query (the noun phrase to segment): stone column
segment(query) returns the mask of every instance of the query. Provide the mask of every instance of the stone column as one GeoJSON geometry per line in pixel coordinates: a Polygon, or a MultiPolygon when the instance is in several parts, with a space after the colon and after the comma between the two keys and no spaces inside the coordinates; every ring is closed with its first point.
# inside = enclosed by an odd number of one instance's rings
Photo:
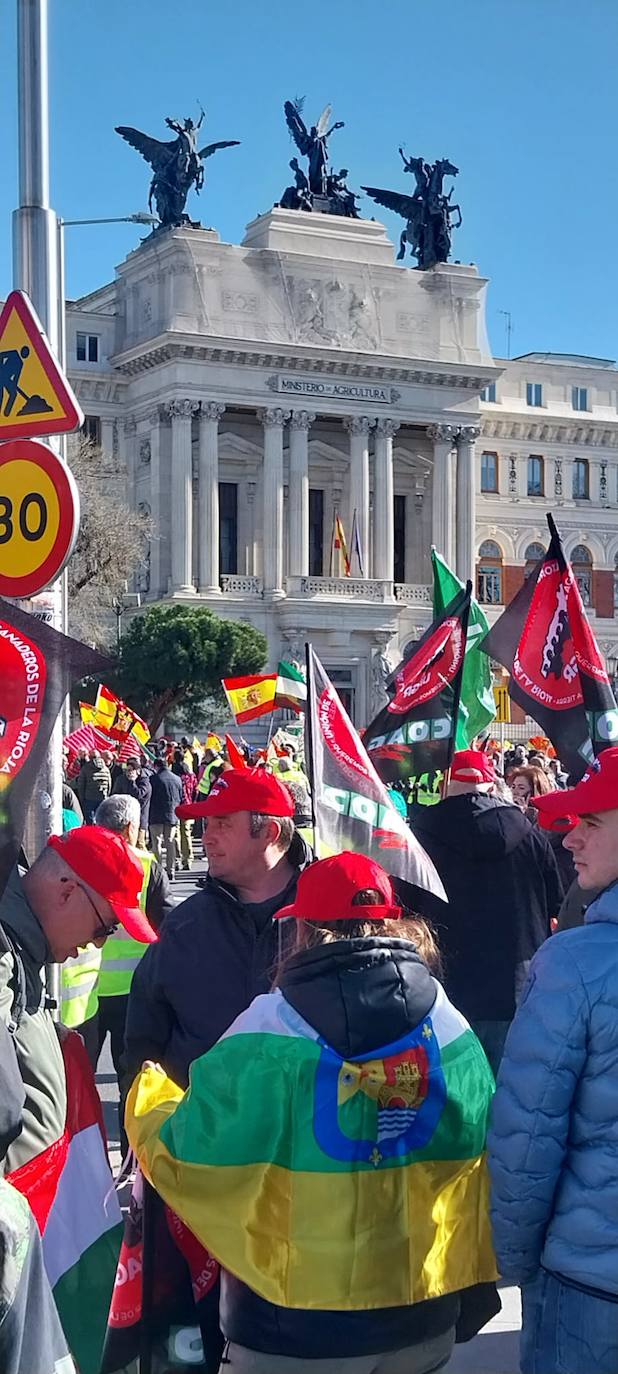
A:
{"type": "Polygon", "coordinates": [[[308,440],[309,429],[316,417],[315,413],[304,410],[292,412],[290,424],[289,459],[289,560],[290,574],[294,576],[307,576],[309,572],[309,495],[308,440]]]}
{"type": "Polygon", "coordinates": [[[432,543],[448,564],[452,567],[453,553],[452,462],[452,451],[456,441],[457,431],[456,426],[436,424],[428,426],[427,433],[433,444],[432,517],[432,543]]]}
{"type": "Polygon", "coordinates": [[[394,492],[393,469],[393,438],[399,428],[399,423],[389,418],[379,418],[376,424],[375,448],[373,570],[373,576],[378,579],[392,582],[394,577],[394,492]]]}
{"type": "Polygon", "coordinates": [[[199,403],[191,400],[175,400],[168,404],[167,411],[171,420],[171,466],[172,488],[171,531],[171,589],[173,593],[194,591],[192,576],[193,563],[192,514],[192,454],[191,431],[192,419],[199,409],[199,403]]]}
{"type": "MultiPolygon", "coordinates": [[[[349,417],[344,420],[344,426],[350,436],[350,492],[348,526],[346,536],[350,545],[350,554],[352,554],[351,543],[353,516],[356,510],[365,577],[368,575],[369,541],[369,433],[375,425],[375,420],[365,417],[349,417]]],[[[355,570],[357,577],[359,572],[355,570]]]]}
{"type": "Polygon", "coordinates": [[[136,468],[137,464],[136,447],[136,437],[137,429],[135,419],[129,415],[124,422],[123,447],[122,458],[124,455],[126,475],[126,502],[133,511],[136,507],[136,468]]]}
{"type": "Polygon", "coordinates": [[[107,418],[101,418],[101,448],[104,454],[112,456],[114,449],[114,420],[107,418]]]}
{"type": "Polygon", "coordinates": [[[283,581],[283,426],[290,417],[290,412],[279,407],[269,407],[258,412],[264,429],[263,494],[263,576],[265,596],[271,600],[284,596],[283,581]]]}
{"type": "Polygon", "coordinates": [[[150,547],[150,591],[156,595],[164,590],[161,568],[162,524],[161,514],[162,506],[161,479],[161,414],[158,406],[148,416],[150,427],[150,507],[153,524],[153,532],[150,547]]]}
{"type": "Polygon", "coordinates": [[[480,428],[475,426],[464,426],[459,429],[457,437],[456,517],[456,573],[462,581],[475,580],[476,542],[476,487],[475,442],[480,433],[480,428]]]}
{"type": "Polygon", "coordinates": [[[213,402],[201,402],[199,424],[198,507],[199,546],[198,551],[198,584],[200,592],[209,595],[220,594],[219,573],[219,504],[218,481],[218,426],[225,409],[223,405],[213,402]]]}

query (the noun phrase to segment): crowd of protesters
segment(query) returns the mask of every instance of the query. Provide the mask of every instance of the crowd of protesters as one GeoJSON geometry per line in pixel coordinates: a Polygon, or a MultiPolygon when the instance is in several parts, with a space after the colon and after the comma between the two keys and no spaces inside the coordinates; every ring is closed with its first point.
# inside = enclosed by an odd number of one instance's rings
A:
{"type": "MultiPolygon", "coordinates": [[[[201,747],[186,737],[155,742],[154,757],[119,760],[105,749],[68,760],[63,793],[64,831],[25,873],[15,872],[0,902],[0,1029],[0,1148],[6,1176],[60,1137],[67,1108],[62,1057],[42,979],[48,960],[63,962],[63,1022],[81,1033],[93,1069],[108,1035],[119,1084],[122,1152],[132,1149],[157,1193],[222,1265],[221,1280],[194,1309],[207,1374],[292,1374],[320,1369],[325,1374],[426,1374],[447,1366],[455,1342],[475,1335],[499,1308],[498,1275],[522,1288],[522,1374],[617,1374],[618,1347],[618,749],[607,749],[574,788],[548,749],[485,743],[455,755],[448,780],[395,787],[392,798],[440,876],[448,902],[406,911],[387,873],[370,859],[346,853],[314,862],[310,789],[301,758],[289,743],[265,757],[240,744],[233,758],[213,739],[201,747]],[[206,872],[193,896],[174,903],[176,873],[191,870],[201,843],[206,872]],[[316,1045],[335,1068],[333,1106],[317,1100],[316,1045]],[[431,1113],[449,1129],[437,1162],[423,1133],[431,1113]],[[311,1152],[327,1138],[337,1165],[323,1178],[311,1152]],[[362,1153],[368,1123],[377,1130],[372,1153],[362,1153]],[[250,1081],[231,1067],[250,1063],[250,1081]],[[261,1178],[253,1201],[246,1179],[261,1178]]],[[[2,1184],[0,1222],[24,1259],[0,1324],[0,1368],[10,1374],[72,1370],[28,1212],[2,1184]],[[42,1317],[38,1338],[27,1320],[35,1304],[42,1317]]],[[[156,1374],[167,1368],[163,1336],[151,1353],[156,1374]]]]}

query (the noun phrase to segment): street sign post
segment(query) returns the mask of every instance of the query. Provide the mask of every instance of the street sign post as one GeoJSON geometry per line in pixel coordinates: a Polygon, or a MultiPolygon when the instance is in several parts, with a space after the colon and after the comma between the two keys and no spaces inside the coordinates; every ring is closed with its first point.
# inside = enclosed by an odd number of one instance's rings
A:
{"type": "Polygon", "coordinates": [[[77,486],[69,469],[49,447],[35,440],[17,439],[0,445],[0,596],[20,598],[33,596],[54,582],[61,572],[73,549],[79,525],[79,496],[77,486]]]}
{"type": "Polygon", "coordinates": [[[66,433],[76,430],[83,424],[84,417],[76,398],[56,360],[30,299],[23,291],[15,290],[10,293],[0,315],[0,440],[66,433]]]}

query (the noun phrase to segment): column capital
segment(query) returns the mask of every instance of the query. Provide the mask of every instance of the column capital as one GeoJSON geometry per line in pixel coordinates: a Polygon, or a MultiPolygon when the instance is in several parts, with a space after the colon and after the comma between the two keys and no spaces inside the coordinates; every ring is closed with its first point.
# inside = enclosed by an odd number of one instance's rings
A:
{"type": "Polygon", "coordinates": [[[165,407],[166,412],[171,419],[179,419],[191,420],[193,416],[199,412],[200,402],[188,399],[176,399],[167,403],[165,407]]]}
{"type": "Polygon", "coordinates": [[[400,428],[400,422],[389,418],[379,418],[376,422],[376,433],[388,439],[392,439],[396,435],[400,428]]]}
{"type": "Polygon", "coordinates": [[[429,424],[426,431],[428,436],[432,441],[445,442],[450,442],[451,446],[454,446],[459,432],[458,427],[448,424],[429,424]]]}
{"type": "Polygon", "coordinates": [[[293,430],[308,430],[316,418],[316,413],[304,409],[297,411],[293,411],[290,420],[290,428],[293,430]]]}
{"type": "Polygon", "coordinates": [[[481,427],[472,425],[459,427],[457,434],[457,443],[473,444],[481,433],[481,427]]]}
{"type": "Polygon", "coordinates": [[[217,402],[209,401],[202,401],[199,408],[201,417],[218,423],[225,412],[225,405],[217,402]]]}
{"type": "Polygon", "coordinates": [[[282,428],[289,419],[291,412],[280,407],[269,407],[258,410],[258,416],[262,423],[267,428],[282,428]]]}
{"type": "Polygon", "coordinates": [[[364,416],[346,416],[343,421],[344,428],[352,435],[357,435],[361,434],[366,435],[374,428],[376,423],[375,419],[364,416]]]}

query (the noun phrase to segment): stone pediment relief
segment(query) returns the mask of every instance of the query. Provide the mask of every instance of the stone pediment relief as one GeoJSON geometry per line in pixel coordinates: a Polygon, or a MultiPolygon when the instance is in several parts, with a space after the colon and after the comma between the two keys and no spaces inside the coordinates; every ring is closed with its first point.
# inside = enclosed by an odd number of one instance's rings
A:
{"type": "Polygon", "coordinates": [[[308,342],[350,347],[360,351],[379,348],[381,341],[381,329],[375,300],[369,288],[365,289],[362,282],[345,282],[336,278],[328,279],[287,276],[285,282],[292,322],[292,336],[296,342],[308,342]]]}
{"type": "Polygon", "coordinates": [[[262,460],[262,447],[233,433],[224,432],[219,434],[218,449],[220,458],[231,459],[244,459],[248,458],[262,460]]]}

